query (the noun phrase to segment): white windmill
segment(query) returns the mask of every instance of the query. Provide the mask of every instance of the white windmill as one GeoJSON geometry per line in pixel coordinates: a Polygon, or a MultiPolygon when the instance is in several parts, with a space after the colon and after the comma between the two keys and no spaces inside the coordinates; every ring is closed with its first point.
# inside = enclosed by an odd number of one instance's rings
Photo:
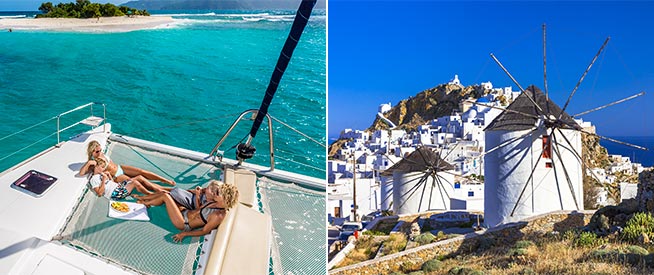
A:
{"type": "MultiPolygon", "coordinates": [[[[524,90],[492,53],[491,56],[519,88],[522,92],[485,130],[486,150],[484,154],[485,176],[485,201],[484,205],[485,223],[490,227],[521,220],[528,217],[557,210],[583,210],[583,173],[587,168],[581,155],[582,150],[581,137],[582,133],[647,151],[646,148],[605,137],[584,130],[575,122],[573,118],[643,95],[643,92],[627,98],[572,116],[565,112],[572,97],[597,58],[608,42],[608,37],[583,74],[562,108],[551,101],[547,92],[545,36],[545,26],[543,26],[544,93],[534,86],[524,90]]],[[[493,108],[497,107],[476,103],[493,108]]]]}
{"type": "MultiPolygon", "coordinates": [[[[395,214],[408,214],[431,210],[450,210],[450,197],[454,191],[454,182],[453,166],[442,159],[439,154],[424,146],[418,148],[413,152],[396,163],[381,174],[384,176],[393,176],[392,197],[392,207],[395,214]]],[[[385,197],[381,200],[390,200],[390,195],[387,190],[385,197]]]]}

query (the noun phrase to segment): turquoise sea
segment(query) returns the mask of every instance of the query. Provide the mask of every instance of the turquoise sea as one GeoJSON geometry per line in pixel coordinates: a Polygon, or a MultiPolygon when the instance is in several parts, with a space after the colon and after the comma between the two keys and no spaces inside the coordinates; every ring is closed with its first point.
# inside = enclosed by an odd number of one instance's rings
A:
{"type": "MultiPolygon", "coordinates": [[[[123,33],[69,33],[38,31],[0,31],[0,138],[89,102],[106,103],[108,121],[113,124],[113,132],[179,147],[208,153],[239,114],[244,110],[259,108],[275,64],[290,29],[295,11],[167,11],[177,21],[164,28],[123,33]]],[[[326,20],[325,11],[314,11],[268,111],[271,115],[321,143],[326,145],[326,20]]],[[[279,123],[274,122],[277,168],[321,178],[325,177],[325,148],[279,123]]],[[[56,131],[56,121],[52,120],[40,126],[15,136],[0,140],[0,171],[56,143],[56,135],[11,156],[7,156],[56,131]]],[[[254,142],[258,152],[252,162],[268,166],[267,127],[265,121],[254,142]]],[[[248,121],[240,124],[221,149],[228,149],[246,135],[252,123],[248,121]]],[[[33,13],[3,12],[1,18],[28,16],[32,17],[33,13]]],[[[236,157],[232,149],[224,154],[231,159],[236,157]]],[[[69,137],[76,133],[69,131],[61,137],[69,137]]]]}

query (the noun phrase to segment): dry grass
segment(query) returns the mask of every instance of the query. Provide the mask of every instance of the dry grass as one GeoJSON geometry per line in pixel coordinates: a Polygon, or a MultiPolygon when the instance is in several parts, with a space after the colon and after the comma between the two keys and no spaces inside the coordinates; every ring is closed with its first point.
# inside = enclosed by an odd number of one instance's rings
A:
{"type": "Polygon", "coordinates": [[[384,238],[377,237],[364,235],[359,238],[354,249],[347,255],[343,261],[336,266],[336,268],[358,263],[374,258],[384,238]]]}
{"type": "Polygon", "coordinates": [[[408,241],[406,236],[403,234],[391,234],[383,243],[383,247],[382,256],[387,255],[393,254],[398,252],[403,251],[406,246],[408,241]]]}
{"type": "MultiPolygon", "coordinates": [[[[633,266],[616,256],[604,260],[591,259],[590,254],[601,247],[578,247],[574,246],[573,241],[554,237],[536,240],[532,240],[537,244],[523,249],[520,253],[516,253],[512,246],[507,244],[498,244],[485,251],[456,256],[443,260],[443,266],[437,271],[424,274],[445,274],[450,270],[456,267],[465,267],[480,271],[484,274],[500,275],[509,274],[567,274],[576,275],[599,274],[654,274],[654,269],[646,266],[643,261],[633,266]]],[[[600,248],[624,250],[629,244],[611,243],[600,248]]],[[[651,251],[654,247],[648,247],[651,251]]]]}

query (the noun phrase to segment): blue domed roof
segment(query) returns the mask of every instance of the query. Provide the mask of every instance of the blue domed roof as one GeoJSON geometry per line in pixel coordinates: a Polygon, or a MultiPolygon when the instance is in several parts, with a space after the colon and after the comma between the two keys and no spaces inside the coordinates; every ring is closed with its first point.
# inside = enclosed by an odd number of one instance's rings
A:
{"type": "Polygon", "coordinates": [[[482,97],[478,99],[477,102],[482,103],[488,103],[490,102],[486,97],[482,97]]]}

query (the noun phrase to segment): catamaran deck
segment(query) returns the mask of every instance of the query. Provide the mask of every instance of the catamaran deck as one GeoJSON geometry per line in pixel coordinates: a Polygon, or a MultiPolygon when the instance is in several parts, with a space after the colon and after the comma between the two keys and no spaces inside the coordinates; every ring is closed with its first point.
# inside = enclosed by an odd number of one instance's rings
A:
{"type": "MultiPolygon", "coordinates": [[[[152,274],[193,274],[197,271],[203,238],[187,238],[181,243],[174,243],[171,238],[177,231],[169,220],[164,207],[152,207],[148,210],[150,222],[121,220],[108,217],[108,200],[103,197],[97,197],[87,189],[87,179],[76,175],[86,158],[86,144],[92,139],[107,143],[107,153],[115,163],[132,165],[174,179],[180,188],[192,188],[205,184],[209,179],[220,179],[221,169],[216,164],[202,160],[203,154],[182,149],[158,145],[160,150],[149,150],[133,145],[146,142],[127,137],[113,136],[108,142],[110,125],[104,133],[101,127],[90,133],[81,135],[57,148],[49,149],[39,156],[0,175],[0,218],[4,219],[0,226],[0,232],[4,237],[0,238],[0,274],[44,274],[38,272],[74,274],[129,274],[133,273],[152,274]],[[57,182],[39,199],[9,187],[18,178],[32,168],[57,178],[57,182]],[[175,150],[174,154],[162,153],[175,150]]],[[[262,167],[250,165],[253,170],[269,176],[258,179],[256,208],[273,216],[272,274],[324,274],[326,241],[324,231],[324,193],[311,191],[276,179],[262,167]]],[[[281,179],[297,182],[303,177],[281,171],[281,179]]]]}

